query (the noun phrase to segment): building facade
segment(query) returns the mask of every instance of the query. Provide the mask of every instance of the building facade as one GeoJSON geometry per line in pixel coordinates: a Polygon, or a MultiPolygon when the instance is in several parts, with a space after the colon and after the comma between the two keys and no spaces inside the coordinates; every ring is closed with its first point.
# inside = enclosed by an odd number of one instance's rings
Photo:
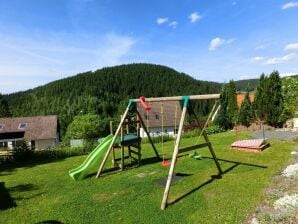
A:
{"type": "Polygon", "coordinates": [[[19,141],[23,141],[25,140],[32,149],[39,150],[47,149],[56,145],[59,143],[58,120],[56,115],[52,115],[48,116],[23,117],[5,118],[0,118],[0,148],[13,149],[19,141]]]}

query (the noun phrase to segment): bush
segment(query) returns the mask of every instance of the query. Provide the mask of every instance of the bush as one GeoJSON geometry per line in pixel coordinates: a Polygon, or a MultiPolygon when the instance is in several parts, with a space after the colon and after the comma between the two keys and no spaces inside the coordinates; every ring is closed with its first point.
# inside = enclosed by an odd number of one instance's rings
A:
{"type": "MultiPolygon", "coordinates": [[[[162,143],[162,136],[160,135],[156,136],[151,136],[151,138],[153,142],[153,143],[157,144],[158,143],[162,143]]],[[[167,135],[163,135],[163,142],[171,141],[175,138],[173,136],[166,134],[167,135]]],[[[150,143],[149,139],[148,137],[144,137],[143,139],[142,137],[142,142],[143,144],[150,143]]]]}
{"type": "Polygon", "coordinates": [[[76,148],[70,147],[63,147],[60,146],[46,150],[38,151],[34,151],[34,153],[32,156],[32,158],[37,160],[42,159],[58,159],[70,157],[74,156],[85,155],[86,153],[86,149],[85,151],[84,147],[74,147],[76,148]]]}
{"type": "MultiPolygon", "coordinates": [[[[213,125],[211,126],[206,128],[205,131],[207,135],[210,135],[218,133],[225,132],[225,129],[220,127],[217,125],[213,125]]],[[[183,133],[183,138],[188,138],[198,136],[201,134],[201,130],[199,129],[196,129],[183,133]]]]}
{"type": "Polygon", "coordinates": [[[21,142],[17,142],[16,145],[13,150],[13,156],[15,160],[19,162],[29,160],[32,156],[33,152],[29,146],[28,145],[26,141],[19,141],[21,142]]]}

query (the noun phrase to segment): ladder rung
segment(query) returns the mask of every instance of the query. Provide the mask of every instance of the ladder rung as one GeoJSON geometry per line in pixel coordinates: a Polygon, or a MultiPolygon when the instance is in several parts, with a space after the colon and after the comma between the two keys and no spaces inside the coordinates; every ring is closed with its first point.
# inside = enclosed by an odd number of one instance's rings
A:
{"type": "Polygon", "coordinates": [[[179,149],[178,153],[179,151],[179,153],[183,153],[188,151],[197,149],[205,147],[210,145],[210,142],[206,142],[206,143],[199,144],[192,146],[187,147],[179,149]]]}

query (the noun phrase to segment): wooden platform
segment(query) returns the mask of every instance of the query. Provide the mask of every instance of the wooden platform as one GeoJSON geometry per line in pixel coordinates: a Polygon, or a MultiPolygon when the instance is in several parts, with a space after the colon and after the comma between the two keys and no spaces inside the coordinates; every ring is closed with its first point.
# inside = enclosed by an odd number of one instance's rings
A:
{"type": "Polygon", "coordinates": [[[231,146],[232,149],[242,150],[245,151],[256,152],[260,152],[265,149],[265,148],[269,146],[269,142],[268,144],[264,139],[252,139],[250,140],[241,140],[234,142],[231,146]]]}

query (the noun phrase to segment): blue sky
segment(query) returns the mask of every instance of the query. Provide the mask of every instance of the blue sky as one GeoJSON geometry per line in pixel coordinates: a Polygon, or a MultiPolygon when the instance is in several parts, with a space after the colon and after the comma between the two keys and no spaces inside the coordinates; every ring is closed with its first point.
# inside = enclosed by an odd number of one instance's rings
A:
{"type": "Polygon", "coordinates": [[[298,74],[298,1],[266,0],[212,0],[208,1],[184,0],[72,0],[0,0],[0,93],[9,93],[27,89],[82,72],[99,69],[103,67],[129,63],[145,62],[165,65],[188,74],[197,79],[221,82],[258,77],[263,72],[267,74],[277,69],[282,76],[293,74],[298,74]]]}

